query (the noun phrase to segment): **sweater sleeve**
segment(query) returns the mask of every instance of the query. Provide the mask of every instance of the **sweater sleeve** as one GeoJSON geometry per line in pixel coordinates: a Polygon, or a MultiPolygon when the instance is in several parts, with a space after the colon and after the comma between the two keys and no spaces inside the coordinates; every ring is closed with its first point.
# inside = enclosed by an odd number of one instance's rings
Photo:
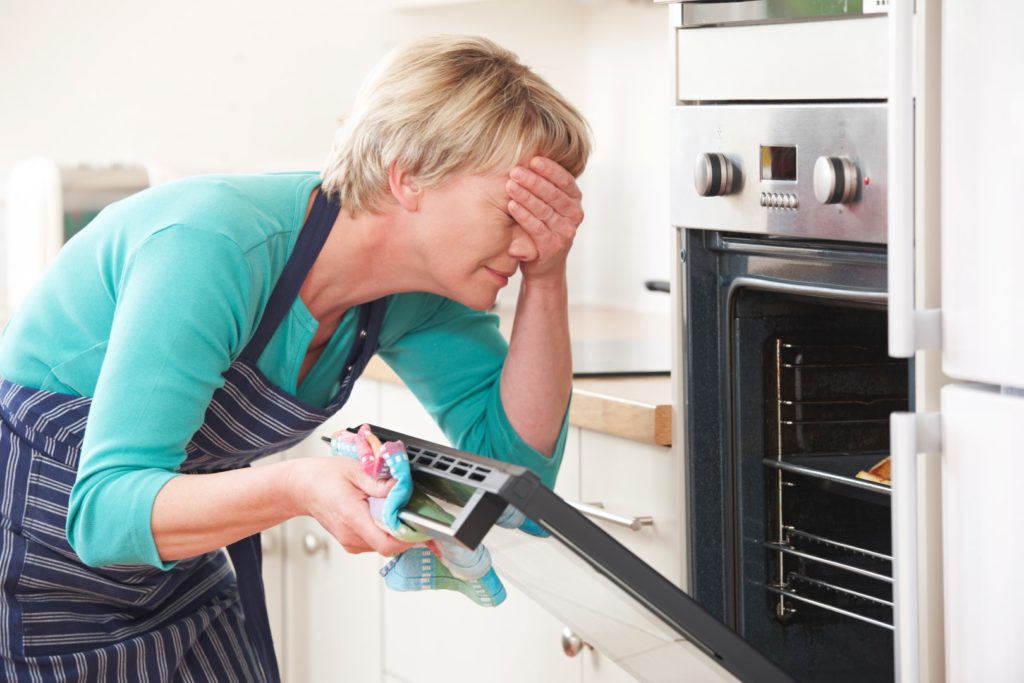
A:
{"type": "Polygon", "coordinates": [[[552,456],[548,457],[530,446],[518,435],[505,413],[500,394],[501,373],[509,346],[499,329],[499,318],[494,314],[476,311],[450,300],[430,295],[399,295],[389,305],[389,313],[408,325],[403,333],[392,339],[383,339],[379,355],[394,370],[432,416],[450,441],[460,449],[527,467],[532,470],[549,486],[553,486],[562,459],[568,427],[568,405],[562,419],[562,426],[552,456]]]}
{"type": "Polygon", "coordinates": [[[67,525],[68,541],[86,564],[93,566],[128,563],[167,568],[174,565],[160,560],[151,530],[151,512],[156,495],[184,459],[187,442],[201,425],[212,393],[224,383],[221,376],[250,333],[254,317],[253,274],[242,250],[226,236],[175,224],[152,235],[129,256],[121,276],[113,282],[116,305],[108,343],[90,411],[77,478],[70,497],[67,525]]]}

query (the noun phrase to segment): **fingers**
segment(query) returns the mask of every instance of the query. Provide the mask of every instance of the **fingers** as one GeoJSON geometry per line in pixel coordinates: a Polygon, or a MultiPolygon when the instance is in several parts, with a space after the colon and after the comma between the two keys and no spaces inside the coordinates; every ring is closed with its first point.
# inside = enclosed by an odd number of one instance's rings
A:
{"type": "Polygon", "coordinates": [[[552,250],[548,245],[556,235],[555,231],[548,227],[546,223],[525,207],[512,199],[508,205],[509,212],[519,225],[523,227],[539,248],[540,252],[546,253],[552,250]]]}
{"type": "Polygon", "coordinates": [[[350,469],[347,474],[349,481],[358,489],[364,493],[367,497],[384,498],[395,484],[396,480],[392,478],[381,480],[372,476],[361,469],[350,469]]]}
{"type": "Polygon", "coordinates": [[[576,211],[578,204],[563,191],[541,176],[523,171],[520,167],[515,167],[510,173],[512,179],[505,185],[510,197],[528,208],[543,220],[547,221],[554,213],[568,217],[576,211]],[[539,214],[538,209],[544,212],[539,214]]]}
{"type": "Polygon", "coordinates": [[[406,550],[416,544],[401,541],[388,534],[377,527],[370,522],[370,526],[365,528],[358,528],[354,525],[349,527],[344,531],[335,535],[340,544],[347,553],[354,554],[369,552],[374,552],[386,556],[392,556],[406,550]]]}
{"type": "Polygon", "coordinates": [[[530,191],[524,186],[511,179],[506,185],[510,199],[518,203],[538,219],[546,223],[553,223],[552,219],[561,216],[552,204],[538,195],[530,191]]]}
{"type": "Polygon", "coordinates": [[[349,534],[344,537],[339,537],[339,542],[346,551],[353,554],[373,551],[385,556],[391,556],[404,551],[414,545],[399,540],[382,530],[374,524],[368,514],[364,520],[351,520],[349,527],[349,534]]]}
{"type": "Polygon", "coordinates": [[[581,194],[571,174],[554,161],[540,157],[534,157],[530,163],[530,168],[515,166],[510,172],[510,179],[505,186],[510,198],[509,211],[518,222],[537,237],[541,237],[541,230],[545,227],[566,239],[571,239],[583,219],[581,194]]]}
{"type": "Polygon", "coordinates": [[[366,501],[366,497],[385,498],[395,483],[394,479],[379,481],[357,468],[349,468],[346,477],[355,490],[341,500],[341,526],[336,532],[332,531],[344,548],[351,553],[365,552],[371,550],[384,555],[391,555],[406,549],[411,545],[396,539],[378,527],[370,515],[366,501]]]}
{"type": "Polygon", "coordinates": [[[579,189],[573,176],[558,163],[544,157],[534,157],[530,162],[530,168],[550,181],[557,186],[571,198],[578,200],[582,198],[582,194],[579,189]]]}

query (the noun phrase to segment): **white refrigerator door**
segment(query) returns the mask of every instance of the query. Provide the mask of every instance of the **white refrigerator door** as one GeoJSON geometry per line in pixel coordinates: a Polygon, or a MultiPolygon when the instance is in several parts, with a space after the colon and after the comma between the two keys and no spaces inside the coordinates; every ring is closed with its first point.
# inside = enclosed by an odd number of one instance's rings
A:
{"type": "Polygon", "coordinates": [[[1024,649],[1021,645],[1021,616],[1024,612],[1024,580],[1021,576],[1024,557],[1019,528],[1024,516],[1024,395],[1003,393],[992,387],[957,384],[943,388],[941,398],[943,451],[942,458],[945,600],[946,672],[947,681],[1024,681],[1024,649]]]}
{"type": "Polygon", "coordinates": [[[1024,135],[1020,132],[1024,114],[1024,52],[1019,27],[1024,26],[1024,3],[1007,3],[995,11],[984,11],[975,3],[957,0],[943,2],[942,69],[942,226],[942,273],[943,367],[945,374],[957,379],[1024,388],[1024,355],[1020,346],[1024,335],[1024,135]]]}

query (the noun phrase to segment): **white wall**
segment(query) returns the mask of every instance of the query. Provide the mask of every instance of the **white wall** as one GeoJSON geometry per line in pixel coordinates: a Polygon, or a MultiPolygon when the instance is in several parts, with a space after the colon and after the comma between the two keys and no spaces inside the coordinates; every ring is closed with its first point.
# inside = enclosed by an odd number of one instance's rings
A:
{"type": "Polygon", "coordinates": [[[481,33],[512,49],[582,109],[595,130],[597,151],[582,181],[588,215],[571,259],[573,301],[666,311],[668,296],[643,293],[642,279],[668,276],[667,160],[665,142],[669,87],[668,40],[665,10],[645,0],[485,0],[421,9],[402,8],[396,0],[258,0],[94,1],[74,4],[59,0],[0,0],[0,203],[11,167],[26,156],[44,155],[63,163],[144,161],[178,173],[318,168],[329,146],[338,117],[344,114],[364,73],[398,40],[430,32],[481,33]]]}

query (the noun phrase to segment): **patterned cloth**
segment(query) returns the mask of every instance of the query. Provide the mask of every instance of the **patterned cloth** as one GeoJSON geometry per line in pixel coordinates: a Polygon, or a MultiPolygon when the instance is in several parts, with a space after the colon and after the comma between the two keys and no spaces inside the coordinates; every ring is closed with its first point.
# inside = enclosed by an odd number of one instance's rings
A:
{"type": "MultiPolygon", "coordinates": [[[[380,443],[367,425],[362,425],[356,433],[340,431],[331,436],[331,453],[359,459],[365,472],[378,479],[395,478],[396,482],[385,499],[371,498],[369,502],[371,515],[379,526],[397,538],[412,543],[423,543],[404,552],[386,564],[381,571],[389,588],[400,591],[440,589],[458,591],[482,606],[496,606],[505,600],[506,592],[492,565],[490,555],[483,543],[472,551],[453,541],[433,538],[399,519],[398,512],[405,509],[449,526],[454,518],[426,494],[414,489],[412,475],[404,444],[400,441],[380,443]]],[[[518,528],[533,535],[542,536],[548,533],[510,505],[498,519],[498,524],[510,528],[518,528]]]]}

